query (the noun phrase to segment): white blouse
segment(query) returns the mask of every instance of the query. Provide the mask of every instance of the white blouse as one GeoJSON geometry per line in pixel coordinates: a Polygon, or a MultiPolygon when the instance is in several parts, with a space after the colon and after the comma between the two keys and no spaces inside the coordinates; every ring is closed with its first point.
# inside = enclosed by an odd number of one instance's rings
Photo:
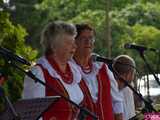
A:
{"type": "MultiPolygon", "coordinates": [[[[93,65],[91,73],[84,73],[80,66],[72,59],[71,61],[76,65],[78,66],[80,73],[81,71],[82,77],[85,81],[86,82],[91,93],[92,98],[94,102],[96,102],[98,95],[98,83],[96,75],[97,75],[99,71],[103,64],[102,62],[93,62],[93,65]]],[[[119,88],[118,90],[118,85],[113,75],[113,74],[109,69],[107,65],[106,64],[107,72],[111,85],[111,94],[112,100],[113,112],[116,113],[122,113],[124,112],[123,103],[123,97],[120,93],[119,88]]]]}
{"type": "MultiPolygon", "coordinates": [[[[56,78],[61,81],[61,82],[64,86],[68,93],[70,100],[78,104],[83,100],[84,96],[81,89],[78,84],[79,83],[81,79],[81,75],[79,71],[75,65],[70,62],[69,63],[70,68],[71,66],[71,70],[73,74],[73,82],[70,84],[64,83],[61,77],[49,63],[47,59],[45,57],[41,57],[38,61],[37,63],[42,65],[45,69],[47,69],[49,73],[52,77],[56,78]]],[[[36,84],[30,77],[26,76],[24,80],[24,83],[23,98],[30,98],[41,97],[45,97],[45,87],[39,83],[37,82],[36,84]]],[[[38,78],[44,82],[45,82],[45,80],[42,69],[38,66],[34,66],[31,70],[34,75],[38,78]]]]}
{"type": "Polygon", "coordinates": [[[135,107],[133,94],[132,90],[128,87],[123,88],[122,90],[120,90],[123,96],[124,102],[123,101],[124,111],[124,120],[127,120],[135,116],[136,115],[135,112],[135,107]]]}

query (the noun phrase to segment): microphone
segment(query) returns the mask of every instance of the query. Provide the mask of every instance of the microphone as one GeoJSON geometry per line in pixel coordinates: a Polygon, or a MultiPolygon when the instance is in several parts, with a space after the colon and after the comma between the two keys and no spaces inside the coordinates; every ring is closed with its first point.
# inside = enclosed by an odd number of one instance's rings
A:
{"type": "Polygon", "coordinates": [[[0,48],[0,54],[4,56],[10,60],[14,60],[20,62],[22,64],[29,65],[30,66],[31,65],[28,61],[21,57],[12,53],[11,51],[5,48],[1,47],[0,48]]]}
{"type": "Polygon", "coordinates": [[[92,61],[96,62],[94,61],[103,62],[107,64],[112,64],[113,63],[113,59],[111,59],[99,56],[100,55],[93,54],[91,57],[92,61]]]}
{"type": "Polygon", "coordinates": [[[142,52],[146,50],[153,51],[154,52],[158,52],[160,51],[153,48],[146,48],[148,47],[138,45],[126,43],[124,46],[124,48],[129,49],[134,49],[139,51],[142,52]]]}

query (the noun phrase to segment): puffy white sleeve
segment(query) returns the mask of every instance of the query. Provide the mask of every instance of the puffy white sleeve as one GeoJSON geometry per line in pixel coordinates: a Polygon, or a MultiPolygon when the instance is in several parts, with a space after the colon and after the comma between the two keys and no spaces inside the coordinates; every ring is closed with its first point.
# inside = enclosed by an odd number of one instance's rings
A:
{"type": "MultiPolygon", "coordinates": [[[[36,82],[31,78],[27,76],[25,76],[24,81],[24,86],[22,94],[22,98],[27,99],[31,98],[44,97],[45,95],[45,86],[41,85],[40,83],[36,82]]],[[[38,78],[42,81],[45,82],[45,81],[42,69],[38,66],[34,66],[31,70],[32,73],[38,78]]]]}
{"type": "Polygon", "coordinates": [[[123,113],[124,112],[123,103],[123,97],[121,93],[119,91],[118,85],[116,80],[115,79],[113,74],[109,69],[107,66],[107,70],[111,85],[111,91],[112,101],[113,111],[115,114],[118,113],[123,113]]]}

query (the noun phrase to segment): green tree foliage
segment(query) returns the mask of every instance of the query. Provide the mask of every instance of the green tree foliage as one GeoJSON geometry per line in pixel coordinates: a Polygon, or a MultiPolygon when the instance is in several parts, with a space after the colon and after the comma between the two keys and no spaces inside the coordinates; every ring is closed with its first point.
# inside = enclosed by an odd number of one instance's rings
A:
{"type": "MultiPolygon", "coordinates": [[[[0,46],[6,48],[10,50],[14,53],[22,56],[27,59],[27,60],[32,61],[34,60],[37,54],[36,50],[35,52],[31,47],[25,45],[25,39],[24,39],[27,34],[26,30],[20,25],[18,24],[13,24],[10,20],[10,16],[8,12],[7,12],[5,8],[3,11],[0,11],[0,37],[1,35],[0,42],[0,46]]],[[[1,55],[0,58],[0,66],[2,70],[6,72],[7,75],[8,73],[8,79],[4,86],[5,91],[6,95],[10,98],[12,102],[16,101],[19,98],[21,98],[21,94],[23,86],[23,82],[24,74],[11,66],[8,64],[7,64],[8,62],[4,60],[4,56],[1,55]]],[[[19,66],[23,68],[23,69],[27,67],[28,66],[23,66],[18,63],[15,63],[19,66]]],[[[2,105],[2,104],[0,105],[1,107],[2,105]]]]}
{"type": "MultiPolygon", "coordinates": [[[[144,68],[144,63],[141,59],[137,52],[132,50],[125,50],[123,46],[124,46],[124,43],[134,43],[149,47],[152,47],[158,49],[160,48],[156,45],[158,45],[160,36],[159,35],[160,30],[159,29],[159,15],[160,13],[159,8],[159,4],[155,4],[147,2],[148,3],[142,4],[143,3],[138,3],[131,5],[126,6],[125,8],[120,11],[114,10],[116,11],[112,11],[111,15],[113,19],[112,20],[112,28],[113,48],[113,56],[124,53],[124,54],[128,54],[134,57],[141,70],[147,72],[145,66],[144,68]]],[[[155,71],[158,64],[158,62],[157,60],[158,54],[157,54],[150,52],[145,52],[147,59],[150,63],[155,71]]]]}
{"type": "Polygon", "coordinates": [[[122,19],[127,22],[128,25],[132,26],[138,23],[139,24],[155,26],[155,27],[160,28],[160,4],[158,4],[148,3],[150,2],[143,4],[142,3],[138,3],[131,5],[129,5],[120,11],[114,11],[116,12],[116,16],[113,16],[117,19],[122,19]]]}
{"type": "Polygon", "coordinates": [[[43,24],[43,22],[46,18],[46,14],[45,16],[46,12],[45,14],[39,12],[41,11],[37,10],[36,5],[41,2],[43,1],[41,0],[13,0],[12,3],[13,4],[16,6],[16,10],[11,12],[11,18],[13,22],[17,24],[17,23],[22,25],[26,30],[28,34],[27,33],[26,40],[25,42],[31,45],[35,48],[36,46],[37,48],[37,44],[40,45],[34,40],[38,39],[39,41],[39,35],[41,31],[41,27],[43,24]]]}
{"type": "MultiPolygon", "coordinates": [[[[158,45],[160,42],[159,40],[160,36],[160,30],[152,26],[145,26],[137,24],[138,25],[135,25],[132,29],[134,33],[133,38],[133,42],[134,42],[138,44],[153,48],[158,48],[156,49],[160,48],[158,46],[160,45],[158,45]]],[[[147,60],[148,61],[150,65],[152,65],[153,70],[156,70],[156,68],[159,63],[157,63],[158,53],[147,51],[143,53],[145,54],[144,55],[146,56],[147,60]]],[[[145,63],[138,61],[139,60],[135,57],[138,62],[136,63],[140,64],[138,65],[142,67],[141,65],[145,63]]],[[[147,72],[145,68],[144,67],[143,71],[147,72]]],[[[136,56],[136,54],[131,55],[134,56],[136,56]]],[[[158,72],[160,71],[155,71],[158,72]]]]}
{"type": "Polygon", "coordinates": [[[134,4],[140,0],[112,0],[112,9],[114,10],[118,10],[116,9],[120,10],[126,7],[126,6],[134,4]]]}
{"type": "Polygon", "coordinates": [[[96,51],[98,51],[100,53],[105,53],[106,49],[104,50],[100,49],[100,48],[104,47],[104,37],[103,37],[105,33],[104,32],[105,10],[105,4],[106,4],[104,0],[96,1],[98,0],[86,0],[82,2],[83,1],[77,0],[69,0],[65,1],[53,0],[55,1],[48,0],[44,0],[41,4],[37,5],[37,9],[41,11],[41,13],[48,13],[44,15],[46,15],[46,19],[43,21],[43,25],[48,23],[48,21],[53,20],[62,20],[71,22],[76,23],[81,23],[86,22],[94,26],[97,30],[96,35],[97,35],[96,40],[97,38],[96,43],[97,44],[96,51]],[[102,41],[103,41],[103,42],[99,42],[102,41]]]}

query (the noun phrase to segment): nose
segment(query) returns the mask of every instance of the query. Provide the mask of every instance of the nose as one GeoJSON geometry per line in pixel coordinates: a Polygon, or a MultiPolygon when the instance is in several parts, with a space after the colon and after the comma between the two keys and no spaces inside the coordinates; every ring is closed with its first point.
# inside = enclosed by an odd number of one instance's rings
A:
{"type": "Polygon", "coordinates": [[[94,43],[94,39],[92,38],[86,38],[84,41],[85,44],[88,44],[93,45],[94,43]]]}

